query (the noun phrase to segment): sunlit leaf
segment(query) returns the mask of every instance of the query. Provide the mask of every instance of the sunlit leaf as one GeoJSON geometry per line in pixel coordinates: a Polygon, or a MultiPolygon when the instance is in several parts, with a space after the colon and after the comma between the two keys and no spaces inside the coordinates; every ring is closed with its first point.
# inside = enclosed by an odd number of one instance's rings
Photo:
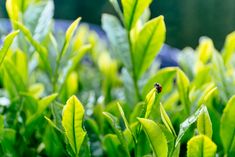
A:
{"type": "Polygon", "coordinates": [[[202,135],[198,135],[190,139],[187,145],[187,157],[215,157],[216,155],[217,146],[211,141],[211,139],[206,136],[202,135]]]}
{"type": "Polygon", "coordinates": [[[162,104],[160,104],[160,108],[161,118],[163,122],[169,131],[175,136],[176,136],[176,134],[170,119],[167,114],[162,104]]]}
{"type": "Polygon", "coordinates": [[[78,156],[81,146],[86,135],[86,133],[83,128],[84,110],[83,106],[79,100],[74,96],[73,96],[69,98],[65,105],[63,110],[62,123],[63,126],[65,131],[65,134],[73,151],[76,157],[77,156],[78,156]]]}
{"type": "Polygon", "coordinates": [[[46,48],[33,38],[32,34],[31,33],[28,28],[27,28],[22,24],[18,22],[14,22],[16,26],[20,29],[28,40],[39,54],[40,57],[44,65],[43,65],[49,72],[50,73],[51,73],[51,69],[48,59],[48,52],[46,48]]]}
{"type": "Polygon", "coordinates": [[[196,122],[199,117],[202,113],[207,112],[207,110],[206,106],[202,105],[194,114],[187,118],[184,122],[180,124],[180,128],[177,139],[176,140],[175,146],[176,146],[180,143],[181,139],[184,135],[185,133],[194,122],[196,122]]]}
{"type": "Polygon", "coordinates": [[[167,141],[165,136],[160,127],[156,123],[151,120],[146,119],[142,118],[137,119],[139,120],[142,125],[145,132],[151,144],[153,151],[156,156],[163,157],[167,157],[168,155],[168,150],[167,141]]]}
{"type": "Polygon", "coordinates": [[[176,74],[177,68],[173,67],[169,67],[161,69],[147,81],[143,88],[142,95],[145,96],[146,96],[148,92],[152,89],[153,85],[157,82],[162,85],[162,92],[166,92],[170,90],[172,90],[168,88],[171,87],[172,82],[173,84],[173,79],[174,79],[176,74]]]}
{"type": "Polygon", "coordinates": [[[139,78],[141,77],[143,73],[147,70],[154,60],[156,56],[161,48],[164,42],[165,38],[165,34],[166,30],[164,22],[163,16],[156,17],[158,18],[153,19],[145,24],[143,28],[140,32],[137,39],[136,38],[134,49],[132,53],[133,53],[135,70],[135,75],[139,78]]]}
{"type": "Polygon", "coordinates": [[[7,0],[6,3],[6,8],[8,15],[11,20],[11,21],[15,21],[19,20],[20,8],[19,3],[14,0],[7,0]]]}
{"type": "Polygon", "coordinates": [[[190,83],[188,78],[182,70],[178,69],[177,72],[177,85],[180,99],[182,104],[185,108],[185,110],[188,116],[190,113],[190,106],[191,104],[189,98],[189,89],[190,83]]]}
{"type": "Polygon", "coordinates": [[[235,153],[235,120],[234,116],[235,110],[235,96],[233,96],[228,102],[223,112],[221,119],[220,131],[220,135],[224,149],[226,155],[227,153],[227,156],[233,156],[235,153]]]}
{"type": "Polygon", "coordinates": [[[229,35],[227,35],[225,43],[222,54],[223,59],[226,65],[231,59],[233,54],[234,54],[235,50],[235,43],[234,45],[235,41],[235,32],[230,33],[229,35]]]}
{"type": "Polygon", "coordinates": [[[208,136],[210,138],[212,138],[212,134],[213,130],[212,129],[212,125],[209,114],[206,108],[204,111],[205,112],[202,112],[198,118],[197,123],[197,127],[200,135],[201,134],[208,136]]]}
{"type": "MultiPolygon", "coordinates": [[[[10,80],[11,81],[11,85],[13,88],[14,92],[19,94],[19,92],[25,92],[27,89],[26,85],[23,80],[23,79],[12,62],[13,61],[7,60],[5,60],[4,63],[4,68],[7,75],[5,75],[9,78],[6,80],[10,80]]],[[[6,86],[8,86],[9,82],[5,82],[6,86]]],[[[11,92],[13,91],[8,91],[11,92]]]]}
{"type": "Polygon", "coordinates": [[[136,24],[138,20],[145,10],[146,9],[147,9],[152,1],[153,0],[122,0],[121,3],[122,3],[124,19],[124,23],[127,30],[131,30],[136,24]]]}
{"type": "Polygon", "coordinates": [[[155,101],[156,93],[157,93],[155,88],[153,88],[147,95],[145,101],[146,109],[145,116],[143,117],[148,118],[151,112],[155,101]]]}
{"type": "Polygon", "coordinates": [[[19,31],[15,31],[9,34],[5,37],[3,45],[0,50],[0,66],[1,66],[8,51],[8,50],[10,47],[16,36],[18,35],[19,31]]]}
{"type": "Polygon", "coordinates": [[[199,55],[198,53],[199,57],[198,55],[200,61],[205,64],[206,64],[211,57],[212,55],[214,50],[214,46],[212,40],[208,38],[204,37],[200,39],[200,43],[197,52],[198,50],[199,55]]]}

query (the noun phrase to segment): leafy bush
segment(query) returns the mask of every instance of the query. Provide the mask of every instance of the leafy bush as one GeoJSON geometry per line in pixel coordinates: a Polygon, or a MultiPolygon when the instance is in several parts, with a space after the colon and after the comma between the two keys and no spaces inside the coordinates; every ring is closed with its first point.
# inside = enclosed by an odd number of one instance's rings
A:
{"type": "Polygon", "coordinates": [[[74,21],[64,34],[53,30],[53,4],[52,0],[38,1],[19,1],[7,0],[6,5],[9,16],[12,23],[13,32],[6,36],[0,52],[0,77],[2,87],[0,101],[0,151],[3,156],[112,156],[126,156],[147,157],[151,156],[168,157],[186,156],[190,157],[199,156],[226,156],[231,157],[235,155],[235,119],[232,115],[235,111],[234,70],[234,50],[235,34],[231,33],[227,38],[221,54],[217,52],[213,46],[213,42],[208,38],[202,38],[197,49],[186,48],[179,58],[180,67],[170,67],[158,70],[158,63],[155,58],[164,43],[166,30],[163,16],[149,20],[149,6],[152,0],[121,0],[121,8],[116,0],[111,1],[120,18],[105,13],[102,18],[102,27],[107,32],[108,44],[101,39],[85,25],[81,25],[77,28],[80,18],[74,21]]]}

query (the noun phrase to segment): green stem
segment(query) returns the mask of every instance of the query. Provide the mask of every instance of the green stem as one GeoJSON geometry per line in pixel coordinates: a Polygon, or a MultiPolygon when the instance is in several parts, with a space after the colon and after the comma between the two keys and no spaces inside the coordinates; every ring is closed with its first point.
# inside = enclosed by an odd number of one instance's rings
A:
{"type": "Polygon", "coordinates": [[[131,33],[132,32],[128,31],[128,40],[130,49],[130,53],[132,65],[132,77],[133,81],[136,94],[136,95],[138,99],[138,101],[142,100],[139,90],[138,86],[138,82],[135,72],[134,58],[133,54],[133,50],[131,38],[131,33]]]}
{"type": "Polygon", "coordinates": [[[56,60],[56,65],[53,81],[53,92],[55,92],[57,90],[56,87],[57,82],[59,73],[58,74],[60,64],[62,57],[63,54],[66,48],[66,44],[67,46],[66,42],[64,42],[61,52],[59,54],[58,58],[56,60]]]}

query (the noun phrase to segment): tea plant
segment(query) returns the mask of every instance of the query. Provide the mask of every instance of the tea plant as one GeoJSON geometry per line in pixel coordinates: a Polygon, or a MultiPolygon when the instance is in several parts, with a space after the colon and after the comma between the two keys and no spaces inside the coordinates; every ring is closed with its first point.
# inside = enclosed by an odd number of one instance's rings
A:
{"type": "Polygon", "coordinates": [[[49,0],[42,1],[26,0],[17,1],[7,0],[5,5],[14,31],[5,37],[0,53],[0,80],[1,84],[0,99],[0,153],[4,156],[105,156],[115,157],[120,156],[152,157],[150,156],[170,157],[186,156],[190,157],[203,156],[207,157],[216,156],[226,156],[231,157],[235,155],[235,118],[233,118],[235,98],[235,92],[233,87],[235,83],[234,68],[235,32],[228,35],[222,52],[218,53],[210,39],[205,37],[201,38],[197,49],[185,48],[178,58],[180,67],[169,67],[162,69],[157,68],[159,64],[155,59],[165,40],[166,29],[163,16],[150,19],[149,7],[152,0],[121,0],[121,4],[116,0],[110,0],[119,17],[103,13],[102,20],[102,27],[106,33],[108,41],[102,39],[86,25],[79,25],[81,17],[74,21],[69,27],[65,33],[53,30],[53,12],[54,8],[53,1],[49,0]]]}

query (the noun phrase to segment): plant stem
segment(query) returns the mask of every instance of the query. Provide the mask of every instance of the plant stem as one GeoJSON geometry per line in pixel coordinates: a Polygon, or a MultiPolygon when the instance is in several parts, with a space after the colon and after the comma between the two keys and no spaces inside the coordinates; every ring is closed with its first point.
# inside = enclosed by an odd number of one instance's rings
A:
{"type": "Polygon", "coordinates": [[[128,39],[130,50],[130,54],[132,65],[132,77],[133,81],[136,94],[138,101],[142,100],[140,93],[139,94],[138,82],[135,72],[134,60],[133,51],[132,43],[131,38],[131,33],[132,32],[128,31],[128,39]]]}
{"type": "Polygon", "coordinates": [[[66,44],[67,45],[65,41],[62,48],[62,49],[59,54],[58,58],[56,60],[56,65],[53,81],[53,92],[57,91],[56,90],[56,85],[58,78],[59,73],[58,75],[58,73],[60,64],[62,57],[63,54],[66,48],[66,44]]]}

